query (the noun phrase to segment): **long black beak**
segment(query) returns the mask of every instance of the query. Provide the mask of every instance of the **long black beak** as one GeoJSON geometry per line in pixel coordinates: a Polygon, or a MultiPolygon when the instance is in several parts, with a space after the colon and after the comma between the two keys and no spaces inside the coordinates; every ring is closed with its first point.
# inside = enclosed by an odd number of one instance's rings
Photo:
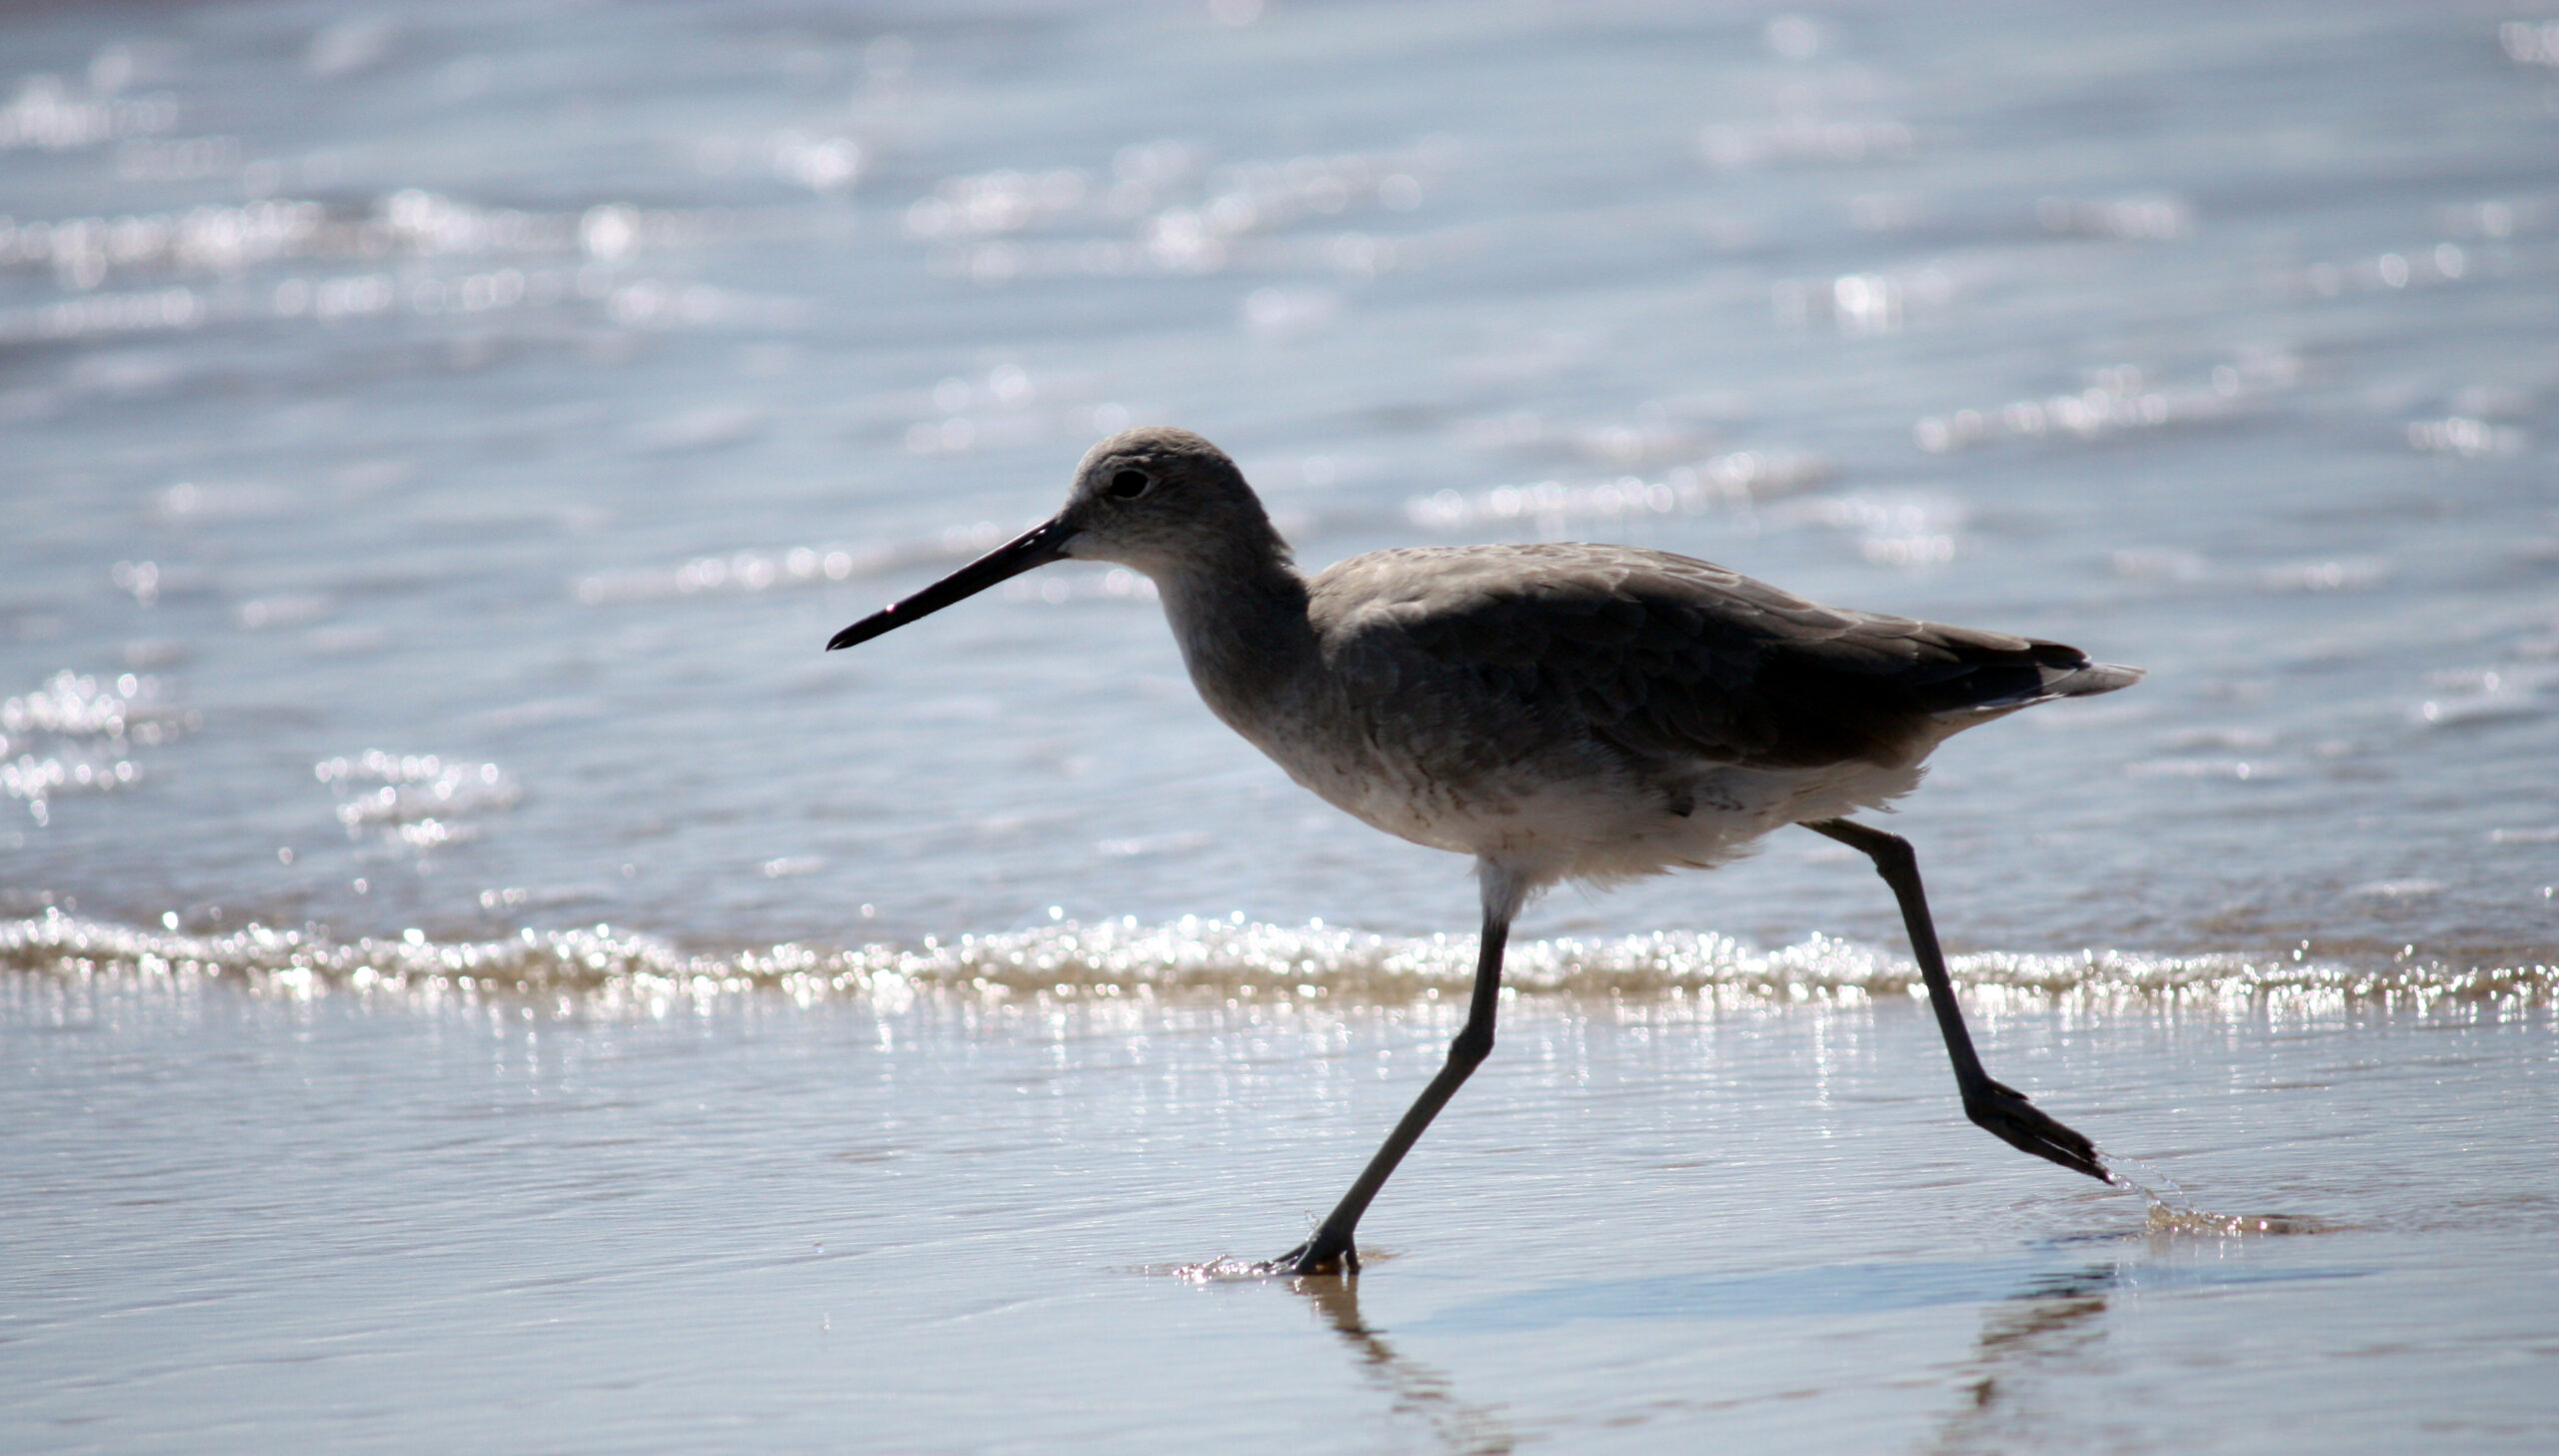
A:
{"type": "Polygon", "coordinates": [[[1076,534],[1075,528],[1055,518],[973,562],[939,582],[839,632],[826,644],[829,652],[858,645],[966,599],[1014,577],[1063,558],[1066,545],[1076,534]]]}

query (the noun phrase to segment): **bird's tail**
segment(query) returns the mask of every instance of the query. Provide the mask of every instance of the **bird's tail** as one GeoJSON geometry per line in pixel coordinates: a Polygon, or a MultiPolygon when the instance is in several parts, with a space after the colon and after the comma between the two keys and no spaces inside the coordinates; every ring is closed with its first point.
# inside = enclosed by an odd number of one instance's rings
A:
{"type": "Polygon", "coordinates": [[[2048,669],[2039,698],[2063,698],[2092,696],[2111,692],[2131,686],[2146,677],[2146,670],[2134,667],[2090,662],[2083,657],[2078,666],[2056,671],[2048,669]]]}
{"type": "Polygon", "coordinates": [[[2080,650],[2056,643],[2028,639],[2021,648],[2008,644],[1972,650],[1967,672],[1930,689],[1932,716],[1962,721],[1967,726],[2044,702],[2109,693],[2135,684],[2145,675],[2142,669],[2091,662],[2080,650]]]}

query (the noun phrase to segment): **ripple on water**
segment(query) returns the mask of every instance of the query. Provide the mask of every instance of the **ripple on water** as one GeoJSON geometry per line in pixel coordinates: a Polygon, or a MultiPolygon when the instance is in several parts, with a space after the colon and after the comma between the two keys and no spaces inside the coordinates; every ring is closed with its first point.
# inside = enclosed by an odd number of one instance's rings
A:
{"type": "Polygon", "coordinates": [[[168,701],[158,680],[129,673],[111,679],[64,670],[53,675],[38,689],[0,702],[0,793],[22,802],[39,826],[50,821],[50,799],[65,793],[114,791],[135,785],[143,775],[135,751],[161,745],[198,725],[195,713],[168,701]]]}

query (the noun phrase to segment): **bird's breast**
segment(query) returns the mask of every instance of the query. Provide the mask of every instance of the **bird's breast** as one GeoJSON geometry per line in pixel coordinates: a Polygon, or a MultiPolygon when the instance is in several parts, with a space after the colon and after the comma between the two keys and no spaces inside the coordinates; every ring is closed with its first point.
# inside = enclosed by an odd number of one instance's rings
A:
{"type": "Polygon", "coordinates": [[[1427,699],[1357,700],[1332,692],[1265,706],[1265,712],[1229,721],[1306,789],[1372,827],[1422,845],[1504,862],[1539,884],[1570,878],[1610,881],[1684,867],[1709,867],[1745,853],[1753,841],[1778,827],[1879,805],[1915,786],[1920,770],[1854,760],[1811,768],[1762,768],[1705,761],[1637,764],[1597,740],[1476,705],[1476,718],[1427,699]]]}

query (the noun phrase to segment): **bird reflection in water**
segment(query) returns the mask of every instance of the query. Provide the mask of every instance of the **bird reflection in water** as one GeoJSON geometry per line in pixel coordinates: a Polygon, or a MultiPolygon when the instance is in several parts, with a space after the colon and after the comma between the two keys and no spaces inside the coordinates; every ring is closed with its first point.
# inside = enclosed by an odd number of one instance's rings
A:
{"type": "Polygon", "coordinates": [[[2047,1378],[2085,1367],[2094,1347],[2103,1344],[2111,1296],[2125,1284],[2125,1269],[2112,1261],[2038,1276],[2027,1290],[1987,1311],[1974,1351],[1957,1380],[1964,1396],[1926,1449],[1944,1456],[2022,1449],[2065,1449],[2093,1433],[2075,1428],[2040,1395],[2049,1394],[2047,1378]]]}
{"type": "Polygon", "coordinates": [[[1403,1356],[1363,1319],[1359,1304],[1359,1281],[1355,1278],[1304,1275],[1287,1281],[1352,1352],[1358,1374],[1388,1397],[1392,1413],[1424,1421],[1436,1437],[1439,1450],[1463,1456],[1498,1456],[1516,1449],[1520,1442],[1495,1409],[1457,1399],[1448,1377],[1433,1367],[1403,1356]]]}

